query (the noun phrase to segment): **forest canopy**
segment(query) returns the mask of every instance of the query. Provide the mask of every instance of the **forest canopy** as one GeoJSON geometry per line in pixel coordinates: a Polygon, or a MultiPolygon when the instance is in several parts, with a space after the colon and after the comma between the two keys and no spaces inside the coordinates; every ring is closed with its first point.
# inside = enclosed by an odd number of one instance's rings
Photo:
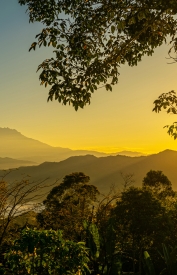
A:
{"type": "MultiPolygon", "coordinates": [[[[24,223],[17,223],[17,220],[24,220],[24,213],[18,216],[13,218],[5,229],[6,233],[3,238],[0,244],[0,274],[49,275],[59,274],[84,275],[94,275],[98,274],[103,275],[125,274],[125,272],[142,275],[161,274],[176,274],[177,262],[177,197],[170,181],[162,171],[149,170],[142,182],[142,187],[136,187],[132,186],[128,187],[123,186],[122,190],[111,189],[109,193],[104,195],[98,192],[97,188],[89,183],[90,177],[81,172],[75,172],[64,177],[62,182],[53,187],[43,202],[43,206],[40,210],[31,212],[31,217],[24,223]],[[156,270],[152,273],[147,272],[148,268],[154,269],[156,270]],[[175,273],[169,271],[174,267],[175,273]]],[[[0,219],[1,224],[9,216],[0,219]]],[[[16,190],[12,190],[13,195],[16,190]]]]}

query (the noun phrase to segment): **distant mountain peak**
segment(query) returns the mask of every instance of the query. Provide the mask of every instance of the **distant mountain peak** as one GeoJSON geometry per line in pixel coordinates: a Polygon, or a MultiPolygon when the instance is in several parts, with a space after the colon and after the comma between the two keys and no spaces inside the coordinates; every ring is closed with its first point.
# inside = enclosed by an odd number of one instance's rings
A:
{"type": "Polygon", "coordinates": [[[0,134],[10,134],[8,135],[16,134],[23,135],[15,129],[7,128],[9,127],[3,127],[5,128],[0,127],[0,134]]]}
{"type": "Polygon", "coordinates": [[[51,146],[40,141],[25,136],[16,130],[15,129],[5,128],[0,127],[0,157],[8,157],[18,159],[28,160],[34,162],[41,163],[47,161],[60,161],[68,158],[69,157],[74,156],[85,155],[90,154],[98,156],[107,156],[106,153],[99,152],[95,152],[84,150],[72,150],[68,148],[56,147],[51,146]]]}
{"type": "Polygon", "coordinates": [[[177,151],[171,149],[168,149],[164,150],[158,153],[165,152],[177,152],[177,151]]]}
{"type": "Polygon", "coordinates": [[[125,150],[123,151],[117,152],[116,155],[120,155],[124,156],[135,157],[146,156],[148,155],[140,152],[133,151],[125,150]]]}
{"type": "Polygon", "coordinates": [[[177,151],[175,150],[169,149],[165,149],[167,150],[164,150],[156,154],[161,154],[166,155],[173,154],[177,153],[177,151]]]}

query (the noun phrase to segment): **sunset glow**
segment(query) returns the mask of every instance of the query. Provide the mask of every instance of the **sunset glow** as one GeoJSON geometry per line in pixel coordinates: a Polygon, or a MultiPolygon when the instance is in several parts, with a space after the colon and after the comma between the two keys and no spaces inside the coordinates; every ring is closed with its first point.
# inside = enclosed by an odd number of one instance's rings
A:
{"type": "Polygon", "coordinates": [[[147,154],[155,153],[167,149],[177,150],[177,141],[175,141],[166,133],[168,129],[163,129],[164,126],[171,123],[176,120],[175,116],[168,115],[164,112],[157,114],[152,112],[153,106],[153,101],[162,93],[177,89],[176,76],[177,68],[176,64],[168,64],[168,53],[169,45],[165,45],[157,49],[155,53],[152,57],[144,57],[143,61],[139,63],[137,67],[132,67],[124,66],[120,70],[119,84],[114,87],[113,92],[108,92],[103,88],[93,94],[90,106],[76,112],[71,106],[63,106],[57,102],[53,102],[47,103],[48,88],[41,87],[36,72],[37,66],[45,59],[51,57],[52,53],[52,48],[42,48],[35,51],[28,52],[30,45],[35,40],[35,36],[43,27],[39,24],[28,24],[28,16],[25,12],[25,8],[20,7],[16,1],[2,0],[0,6],[0,28],[2,40],[1,43],[1,60],[0,73],[1,77],[0,88],[0,100],[1,104],[0,113],[1,120],[0,127],[8,127],[16,130],[28,137],[39,140],[50,145],[75,149],[94,150],[108,153],[112,153],[125,150],[141,152],[147,154]]]}

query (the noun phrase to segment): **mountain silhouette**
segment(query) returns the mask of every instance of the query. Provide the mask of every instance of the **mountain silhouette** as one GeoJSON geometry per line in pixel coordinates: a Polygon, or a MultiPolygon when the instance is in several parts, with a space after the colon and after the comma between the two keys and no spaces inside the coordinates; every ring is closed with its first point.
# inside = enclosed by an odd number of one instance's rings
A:
{"type": "MultiPolygon", "coordinates": [[[[72,156],[76,156],[85,155],[89,154],[97,157],[101,157],[111,155],[105,153],[93,151],[83,150],[72,150],[68,148],[56,147],[51,146],[41,142],[25,136],[16,130],[7,128],[0,128],[0,157],[3,158],[7,157],[27,161],[32,161],[31,165],[34,165],[34,162],[39,164],[48,161],[60,161],[68,158],[72,156]]],[[[119,153],[124,155],[127,154],[133,156],[142,155],[141,153],[135,152],[123,151],[119,153]]],[[[3,168],[0,163],[0,169],[4,169],[3,168]]],[[[8,168],[12,168],[10,164],[8,168]]],[[[118,153],[112,155],[118,155],[119,151],[118,153]]],[[[19,165],[18,162],[16,168],[19,165]]]]}
{"type": "Polygon", "coordinates": [[[68,148],[54,147],[33,139],[31,138],[26,137],[19,132],[13,129],[5,128],[0,128],[0,157],[8,157],[12,158],[25,160],[34,162],[41,163],[45,161],[59,161],[75,155],[85,155],[89,153],[98,156],[106,156],[106,154],[92,151],[80,150],[72,150],[68,148]]]}
{"type": "MultiPolygon", "coordinates": [[[[65,160],[58,162],[45,162],[37,166],[21,167],[17,170],[11,172],[7,177],[7,181],[11,182],[15,180],[18,180],[25,175],[30,175],[32,180],[36,181],[40,181],[48,178],[49,184],[54,183],[58,178],[58,184],[60,183],[65,175],[75,172],[83,172],[90,177],[91,180],[90,183],[96,185],[100,191],[104,193],[108,193],[111,185],[114,185],[121,189],[124,182],[121,173],[126,174],[134,174],[134,179],[135,181],[133,185],[137,186],[141,186],[143,178],[145,177],[148,171],[153,170],[161,170],[169,179],[172,183],[174,190],[177,190],[177,171],[176,167],[177,159],[177,151],[165,150],[165,151],[155,154],[149,156],[133,157],[123,156],[117,155],[119,156],[96,157],[92,155],[80,156],[71,157],[65,160]]],[[[0,176],[5,172],[0,171],[0,176]]]]}
{"type": "Polygon", "coordinates": [[[26,166],[37,165],[37,163],[29,161],[21,160],[19,160],[11,158],[6,157],[2,158],[0,156],[0,169],[11,169],[16,168],[22,166],[26,166]]]}

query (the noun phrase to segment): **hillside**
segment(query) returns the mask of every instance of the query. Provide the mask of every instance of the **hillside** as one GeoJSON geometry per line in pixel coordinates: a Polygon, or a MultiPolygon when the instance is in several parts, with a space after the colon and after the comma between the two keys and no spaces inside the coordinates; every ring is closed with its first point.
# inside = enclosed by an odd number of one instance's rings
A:
{"type": "MultiPolygon", "coordinates": [[[[58,162],[62,160],[66,159],[72,156],[78,156],[85,155],[89,154],[98,157],[103,157],[111,155],[126,155],[134,157],[135,156],[141,156],[143,153],[126,151],[119,152],[112,154],[107,154],[102,152],[83,150],[72,150],[68,148],[57,147],[53,147],[49,145],[25,136],[16,130],[7,128],[0,128],[0,158],[5,158],[6,157],[26,161],[32,162],[27,165],[34,165],[34,163],[38,163],[38,164],[42,163],[46,161],[58,162]]],[[[24,166],[24,163],[20,164],[20,163],[15,166],[11,164],[5,168],[0,165],[0,169],[15,168],[15,167],[24,166]]]]}
{"type": "Polygon", "coordinates": [[[0,170],[5,169],[11,169],[16,168],[22,166],[28,166],[37,165],[37,163],[29,161],[21,160],[19,160],[11,158],[6,157],[2,158],[0,156],[0,170]]]}
{"type": "Polygon", "coordinates": [[[5,128],[0,128],[0,157],[4,158],[5,157],[20,159],[33,162],[41,163],[47,161],[58,161],[63,160],[71,156],[80,155],[92,154],[99,157],[102,156],[106,156],[106,154],[98,152],[81,150],[72,150],[67,148],[55,147],[46,144],[36,140],[26,137],[19,132],[13,129],[5,128]]]}
{"type": "MultiPolygon", "coordinates": [[[[133,173],[135,181],[134,186],[141,186],[142,180],[143,178],[149,170],[162,170],[165,175],[169,178],[173,185],[174,190],[177,190],[177,171],[176,167],[177,159],[177,151],[166,150],[157,154],[145,157],[139,157],[115,156],[102,157],[98,158],[92,155],[71,157],[65,160],[58,162],[46,162],[37,166],[26,167],[22,167],[15,171],[14,171],[7,176],[7,180],[11,182],[15,180],[20,179],[22,174],[29,175],[31,176],[32,180],[43,180],[49,178],[47,183],[54,183],[57,178],[61,182],[64,176],[73,172],[83,172],[91,178],[90,182],[98,187],[100,191],[105,193],[108,192],[111,185],[114,184],[119,188],[122,188],[123,180],[119,172],[128,173],[133,173]]],[[[1,176],[3,173],[1,170],[0,172],[1,176]]]]}
{"type": "Polygon", "coordinates": [[[139,152],[125,151],[121,151],[119,152],[110,154],[114,156],[119,155],[127,156],[132,157],[136,157],[145,156],[147,155],[139,152]]]}

